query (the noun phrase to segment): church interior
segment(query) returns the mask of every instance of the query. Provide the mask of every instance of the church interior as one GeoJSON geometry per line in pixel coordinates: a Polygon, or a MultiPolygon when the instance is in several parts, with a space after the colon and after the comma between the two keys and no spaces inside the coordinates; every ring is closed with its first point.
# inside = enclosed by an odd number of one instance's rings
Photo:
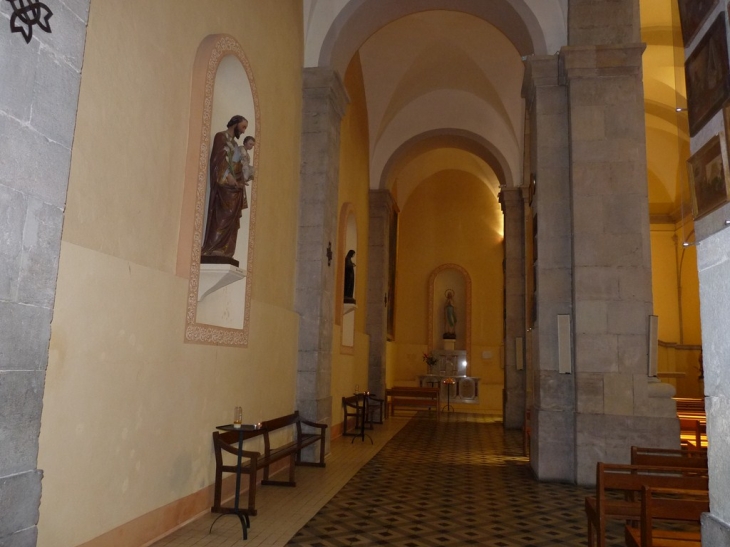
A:
{"type": "MultiPolygon", "coordinates": [[[[536,488],[554,500],[541,516],[585,542],[584,497],[595,491],[598,464],[632,464],[631,446],[703,452],[708,507],[697,520],[704,547],[730,546],[730,343],[730,259],[730,68],[727,44],[730,15],[728,0],[139,0],[48,0],[25,3],[0,0],[0,460],[0,544],[15,547],[231,545],[315,545],[326,527],[305,510],[338,513],[340,496],[358,480],[381,480],[392,496],[413,482],[371,471],[397,464],[406,450],[420,465],[443,449],[444,469],[462,469],[461,448],[469,452],[475,469],[428,479],[469,496],[492,488],[530,498],[536,488]],[[276,420],[296,412],[307,422],[326,425],[319,440],[296,455],[297,487],[293,489],[259,485],[259,514],[250,513],[250,539],[241,540],[243,516],[214,522],[228,542],[208,543],[219,479],[212,433],[221,427],[249,451],[269,452],[268,442],[291,444],[302,437],[276,420]],[[496,461],[508,478],[479,474],[479,465],[496,461]],[[324,469],[298,466],[316,463],[322,450],[324,469]],[[346,400],[360,406],[348,417],[346,400]]],[[[493,528],[433,545],[568,545],[568,536],[489,544],[493,528]]],[[[500,506],[486,499],[469,517],[488,524],[500,506]]],[[[295,473],[293,454],[271,464],[274,479],[295,473]]],[[[222,478],[224,501],[230,505],[241,473],[222,478]]],[[[409,545],[409,537],[361,544],[409,545]]],[[[623,546],[623,525],[606,533],[623,546]]],[[[244,476],[239,503],[253,490],[244,476]]]]}

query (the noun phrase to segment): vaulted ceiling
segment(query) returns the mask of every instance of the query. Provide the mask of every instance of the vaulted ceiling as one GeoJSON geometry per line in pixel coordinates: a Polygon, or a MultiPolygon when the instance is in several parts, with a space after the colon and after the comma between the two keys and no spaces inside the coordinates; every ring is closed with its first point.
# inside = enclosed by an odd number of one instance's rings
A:
{"type": "MultiPolygon", "coordinates": [[[[524,69],[522,56],[533,54],[554,54],[567,40],[567,0],[401,0],[386,3],[379,0],[304,0],[304,19],[306,35],[305,66],[333,66],[343,75],[352,57],[358,52],[362,68],[368,112],[371,188],[391,188],[435,168],[463,169],[479,177],[497,194],[499,184],[523,185],[524,102],[520,95],[524,69]]],[[[641,0],[642,38],[647,44],[644,66],[650,212],[654,218],[666,218],[678,212],[686,183],[685,161],[689,148],[685,114],[675,110],[685,104],[682,65],[684,58],[675,3],[668,0],[641,0]]],[[[413,181],[398,190],[399,203],[411,193],[413,181]]]]}

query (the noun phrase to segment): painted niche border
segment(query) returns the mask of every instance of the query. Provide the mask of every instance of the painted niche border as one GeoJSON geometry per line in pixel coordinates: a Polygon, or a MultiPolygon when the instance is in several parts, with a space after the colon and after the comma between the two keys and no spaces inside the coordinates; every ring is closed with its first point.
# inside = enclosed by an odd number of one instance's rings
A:
{"type": "MultiPolygon", "coordinates": [[[[231,54],[240,61],[248,78],[253,98],[256,130],[254,136],[257,143],[261,143],[261,129],[259,99],[250,63],[238,41],[230,35],[219,34],[209,36],[202,42],[198,50],[193,75],[194,85],[203,85],[203,94],[193,91],[191,110],[191,119],[202,123],[198,131],[191,127],[188,148],[188,163],[193,158],[193,152],[197,160],[195,188],[194,224],[190,251],[189,278],[185,332],[185,342],[203,344],[244,347],[248,347],[249,322],[253,281],[257,191],[258,183],[251,184],[250,214],[244,320],[243,328],[239,329],[220,327],[196,322],[200,268],[200,250],[202,245],[205,202],[208,179],[209,152],[211,133],[210,129],[216,73],[223,58],[231,54]],[[204,81],[200,76],[203,69],[205,73],[204,81]]],[[[259,174],[260,148],[257,147],[254,162],[255,173],[259,174]]]]}
{"type": "Polygon", "coordinates": [[[471,314],[472,284],[470,276],[467,270],[461,266],[453,263],[439,265],[429,276],[428,285],[428,327],[427,331],[429,352],[438,349],[433,347],[434,324],[434,285],[437,275],[446,270],[456,270],[464,277],[466,289],[466,301],[465,310],[466,314],[465,329],[466,336],[465,347],[467,355],[467,363],[470,368],[471,366],[471,314]]]}

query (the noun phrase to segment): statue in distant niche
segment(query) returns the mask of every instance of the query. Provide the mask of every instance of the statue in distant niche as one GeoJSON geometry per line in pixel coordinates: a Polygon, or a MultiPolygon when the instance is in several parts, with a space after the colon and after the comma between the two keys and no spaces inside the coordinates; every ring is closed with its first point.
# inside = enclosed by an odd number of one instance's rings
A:
{"type": "Polygon", "coordinates": [[[253,170],[250,166],[248,152],[256,141],[251,143],[249,148],[242,149],[236,141],[246,130],[249,122],[242,116],[236,115],[227,123],[227,130],[217,133],[214,138],[210,159],[210,193],[206,231],[201,253],[201,263],[229,264],[239,267],[239,262],[233,259],[236,248],[236,241],[243,209],[248,207],[245,188],[253,177],[253,170]]]}
{"type": "Polygon", "coordinates": [[[446,301],[444,308],[444,320],[445,332],[443,335],[443,339],[456,339],[456,335],[455,330],[457,321],[456,314],[456,310],[453,302],[454,292],[452,289],[447,289],[445,293],[446,301]]]}
{"type": "Polygon", "coordinates": [[[345,259],[344,284],[344,303],[356,304],[356,301],[354,297],[355,281],[355,265],[352,259],[355,255],[355,251],[351,249],[348,252],[345,259]]]}

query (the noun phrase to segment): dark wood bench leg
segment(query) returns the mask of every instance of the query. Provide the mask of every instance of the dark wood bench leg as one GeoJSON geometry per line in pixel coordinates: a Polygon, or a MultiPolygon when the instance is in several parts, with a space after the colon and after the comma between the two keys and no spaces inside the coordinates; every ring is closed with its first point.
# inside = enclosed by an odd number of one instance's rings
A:
{"type": "Polygon", "coordinates": [[[295,469],[296,453],[292,452],[288,457],[289,465],[289,481],[273,480],[269,479],[269,470],[268,465],[265,469],[264,478],[261,483],[263,485],[268,485],[296,487],[295,476],[295,469]]]}
{"type": "Polygon", "coordinates": [[[295,454],[292,454],[289,458],[289,482],[293,485],[295,485],[295,454]]]}

